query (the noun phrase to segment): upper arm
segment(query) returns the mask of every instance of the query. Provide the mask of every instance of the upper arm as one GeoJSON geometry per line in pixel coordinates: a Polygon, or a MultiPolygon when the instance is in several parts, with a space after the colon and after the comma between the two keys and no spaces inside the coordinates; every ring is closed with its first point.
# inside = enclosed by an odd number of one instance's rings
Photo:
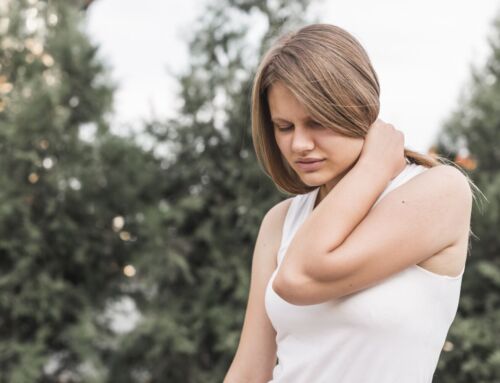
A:
{"type": "Polygon", "coordinates": [[[322,257],[320,262],[315,262],[314,270],[305,271],[307,277],[301,279],[304,286],[294,291],[302,291],[301,296],[294,298],[297,304],[312,304],[344,296],[368,287],[408,267],[419,263],[457,242],[469,223],[472,204],[472,193],[466,177],[456,168],[446,165],[441,165],[429,169],[411,179],[386,195],[371,210],[340,246],[322,257]]]}
{"type": "Polygon", "coordinates": [[[284,221],[291,199],[287,199],[277,204],[267,212],[262,221],[257,238],[253,255],[249,296],[243,325],[239,344],[233,361],[224,380],[225,383],[240,382],[261,382],[271,378],[273,369],[276,363],[276,345],[275,340],[276,332],[272,326],[265,310],[264,299],[266,286],[277,265],[277,254],[281,240],[281,233],[284,221]]]}

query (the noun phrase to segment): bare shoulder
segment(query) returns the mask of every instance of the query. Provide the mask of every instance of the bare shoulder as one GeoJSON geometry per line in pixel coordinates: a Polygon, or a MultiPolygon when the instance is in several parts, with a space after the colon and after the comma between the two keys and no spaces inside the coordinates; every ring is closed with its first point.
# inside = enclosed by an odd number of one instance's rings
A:
{"type": "Polygon", "coordinates": [[[467,226],[469,228],[472,208],[473,194],[469,181],[466,175],[462,171],[451,165],[443,164],[429,168],[416,176],[407,182],[408,186],[403,185],[405,191],[402,195],[407,193],[415,198],[419,200],[427,200],[426,204],[431,204],[435,207],[430,210],[431,215],[430,219],[439,220],[444,219],[444,215],[451,218],[454,223],[450,229],[454,232],[458,242],[467,226]]]}
{"type": "Polygon", "coordinates": [[[454,166],[443,164],[430,168],[422,173],[421,175],[425,177],[425,182],[430,182],[430,187],[439,189],[445,195],[452,197],[454,202],[458,202],[463,209],[471,209],[472,205],[473,193],[466,175],[454,166]]]}
{"type": "Polygon", "coordinates": [[[456,167],[451,165],[442,164],[428,169],[430,171],[439,176],[444,177],[446,181],[453,182],[453,186],[458,186],[462,185],[462,189],[463,188],[471,190],[470,189],[469,183],[466,176],[463,172],[456,167]]]}
{"type": "Polygon", "coordinates": [[[420,263],[419,266],[437,274],[445,275],[453,277],[459,275],[465,266],[467,256],[473,197],[472,189],[466,176],[458,169],[450,165],[440,165],[429,169],[418,176],[424,176],[431,183],[431,187],[442,189],[442,198],[434,203],[445,203],[454,216],[455,225],[452,226],[456,234],[456,239],[453,244],[420,263]]]}
{"type": "Polygon", "coordinates": [[[290,205],[294,197],[292,197],[281,201],[276,204],[271,208],[267,212],[264,217],[263,222],[265,221],[268,229],[274,228],[281,229],[283,224],[290,205]]]}
{"type": "MultiPolygon", "coordinates": [[[[276,254],[279,248],[281,242],[283,226],[288,210],[293,199],[293,197],[279,202],[270,209],[268,211],[265,215],[262,221],[259,235],[262,239],[262,241],[266,242],[271,249],[270,254],[276,254]]],[[[276,267],[276,257],[274,257],[273,263],[276,267]]]]}

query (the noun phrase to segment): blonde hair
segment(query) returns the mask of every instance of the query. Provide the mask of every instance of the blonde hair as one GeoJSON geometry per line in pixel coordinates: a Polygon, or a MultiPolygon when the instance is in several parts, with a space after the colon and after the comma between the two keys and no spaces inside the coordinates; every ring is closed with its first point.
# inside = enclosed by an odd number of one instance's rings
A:
{"type": "MultiPolygon", "coordinates": [[[[340,134],[350,137],[365,137],[369,128],[378,117],[380,106],[380,87],[376,73],[366,52],[357,39],[342,28],[328,24],[313,24],[281,36],[265,54],[257,70],[254,80],[252,94],[252,138],[257,157],[264,171],[283,193],[302,194],[309,192],[316,188],[305,184],[282,156],[276,142],[268,104],[267,93],[271,85],[278,81],[282,82],[307,109],[314,120],[340,134]]],[[[467,178],[472,189],[480,191],[464,171],[452,161],[438,155],[424,154],[404,148],[404,153],[408,162],[429,167],[448,164],[458,168],[467,178]]]]}

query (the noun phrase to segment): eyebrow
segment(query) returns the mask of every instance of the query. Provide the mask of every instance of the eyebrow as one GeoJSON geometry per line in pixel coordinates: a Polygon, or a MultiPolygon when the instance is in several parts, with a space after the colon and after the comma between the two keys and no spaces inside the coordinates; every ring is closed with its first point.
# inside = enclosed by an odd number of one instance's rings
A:
{"type": "Polygon", "coordinates": [[[287,120],[282,118],[276,117],[277,118],[273,118],[270,120],[274,123],[278,123],[282,122],[289,123],[291,122],[287,120]]]}
{"type": "MultiPolygon", "coordinates": [[[[274,123],[291,123],[291,122],[283,118],[279,117],[274,117],[276,118],[271,118],[271,121],[274,123]]],[[[307,122],[312,122],[317,121],[310,116],[309,116],[305,118],[306,123],[307,122]]]]}

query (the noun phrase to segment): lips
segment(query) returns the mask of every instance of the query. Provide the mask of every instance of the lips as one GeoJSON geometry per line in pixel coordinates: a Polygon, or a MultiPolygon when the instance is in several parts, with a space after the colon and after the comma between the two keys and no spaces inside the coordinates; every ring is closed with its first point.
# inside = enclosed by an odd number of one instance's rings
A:
{"type": "Polygon", "coordinates": [[[318,160],[316,159],[312,161],[305,162],[305,160],[299,161],[296,162],[297,167],[302,171],[308,172],[312,172],[318,170],[322,167],[323,163],[325,161],[324,159],[318,160]]]}
{"type": "Polygon", "coordinates": [[[323,159],[318,159],[314,158],[312,159],[301,159],[296,161],[296,163],[312,163],[316,162],[323,161],[323,159]]]}

